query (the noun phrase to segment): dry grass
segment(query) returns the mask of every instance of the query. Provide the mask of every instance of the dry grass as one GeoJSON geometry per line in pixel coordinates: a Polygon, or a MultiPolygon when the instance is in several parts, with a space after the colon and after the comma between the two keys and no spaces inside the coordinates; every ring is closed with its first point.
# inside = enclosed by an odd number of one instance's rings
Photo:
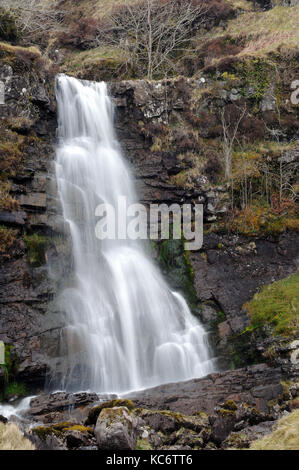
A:
{"type": "Polygon", "coordinates": [[[251,11],[254,9],[254,5],[253,2],[245,0],[225,0],[228,4],[232,5],[234,8],[239,9],[245,11],[251,11]]]}
{"type": "MultiPolygon", "coordinates": [[[[85,16],[92,16],[96,18],[101,18],[109,14],[113,8],[125,4],[127,0],[80,0],[75,3],[73,0],[65,0],[62,5],[63,9],[69,12],[75,11],[76,12],[79,10],[83,12],[85,16]]],[[[133,4],[140,0],[129,0],[128,4],[133,4]]]]}
{"type": "Polygon", "coordinates": [[[275,430],[270,434],[259,440],[253,442],[250,447],[250,450],[299,450],[299,410],[295,410],[289,415],[283,418],[279,421],[275,430]]]}
{"type": "MultiPolygon", "coordinates": [[[[266,12],[258,11],[248,11],[244,14],[239,15],[234,19],[230,20],[225,31],[225,34],[236,40],[241,39],[244,41],[244,48],[239,54],[239,56],[250,55],[258,55],[263,56],[278,49],[285,46],[290,49],[294,49],[298,48],[299,40],[299,4],[293,7],[278,6],[266,12]]],[[[223,28],[215,28],[202,38],[200,38],[200,44],[206,40],[213,39],[223,36],[223,28]]]]}
{"type": "Polygon", "coordinates": [[[68,66],[68,70],[72,70],[81,69],[89,65],[95,64],[98,61],[107,60],[111,59],[112,60],[118,60],[122,61],[124,57],[119,49],[112,47],[107,46],[105,47],[99,47],[89,50],[81,52],[74,52],[69,55],[65,64],[68,66]]]}
{"type": "Polygon", "coordinates": [[[35,450],[34,446],[28,439],[24,438],[19,429],[14,423],[12,423],[5,425],[0,422],[0,451],[7,450],[11,451],[12,450],[35,450]]]}

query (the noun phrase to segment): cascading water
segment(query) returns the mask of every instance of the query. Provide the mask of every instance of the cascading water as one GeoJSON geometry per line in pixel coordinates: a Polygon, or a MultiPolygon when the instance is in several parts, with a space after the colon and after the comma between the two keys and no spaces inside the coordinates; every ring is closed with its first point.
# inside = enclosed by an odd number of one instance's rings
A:
{"type": "Polygon", "coordinates": [[[104,202],[116,207],[119,196],[126,196],[128,204],[137,202],[130,172],[122,156],[113,128],[113,108],[105,83],[87,83],[59,74],[56,87],[59,117],[59,144],[57,149],[56,170],[59,196],[62,204],[64,221],[69,224],[71,234],[75,276],[74,286],[63,291],[63,307],[67,317],[68,366],[60,387],[71,390],[88,389],[100,392],[122,392],[150,387],[164,383],[181,381],[209,374],[213,369],[213,363],[210,359],[205,331],[197,319],[193,317],[183,297],[171,291],[158,269],[150,259],[140,241],[124,240],[98,240],[95,235],[95,207],[104,202]]]}

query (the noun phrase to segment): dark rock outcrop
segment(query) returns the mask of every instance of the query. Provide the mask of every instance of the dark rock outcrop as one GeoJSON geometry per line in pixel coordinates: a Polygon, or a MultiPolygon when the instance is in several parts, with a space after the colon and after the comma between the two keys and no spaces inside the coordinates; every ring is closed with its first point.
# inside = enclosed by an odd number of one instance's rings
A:
{"type": "Polygon", "coordinates": [[[216,405],[229,399],[233,399],[237,403],[245,402],[263,412],[267,411],[267,401],[277,398],[282,392],[282,388],[280,382],[282,375],[280,368],[275,369],[268,367],[266,363],[237,370],[211,374],[206,377],[185,382],[162,385],[158,387],[148,390],[134,393],[128,396],[134,402],[136,407],[152,409],[163,409],[190,415],[200,411],[211,413],[216,405]]]}

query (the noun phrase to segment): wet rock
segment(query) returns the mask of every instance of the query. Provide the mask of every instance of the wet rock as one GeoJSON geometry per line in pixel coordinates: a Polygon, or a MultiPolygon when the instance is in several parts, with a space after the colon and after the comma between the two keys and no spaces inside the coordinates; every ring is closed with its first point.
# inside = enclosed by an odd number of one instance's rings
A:
{"type": "Polygon", "coordinates": [[[19,202],[21,206],[26,207],[31,209],[35,209],[39,210],[42,209],[46,209],[46,194],[44,193],[30,193],[32,194],[23,195],[19,198],[19,202]]]}
{"type": "Polygon", "coordinates": [[[32,443],[33,443],[37,450],[67,450],[67,447],[65,442],[61,438],[57,437],[54,435],[50,435],[45,438],[45,440],[40,439],[38,436],[31,435],[33,436],[29,438],[32,443]]]}
{"type": "Polygon", "coordinates": [[[75,413],[76,409],[80,412],[82,419],[87,416],[88,412],[88,405],[89,405],[98,401],[99,397],[97,394],[84,392],[74,394],[62,392],[58,392],[53,394],[47,395],[41,395],[37,397],[32,399],[30,403],[30,409],[28,412],[29,415],[33,416],[45,416],[51,413],[56,412],[62,412],[66,410],[67,414],[70,409],[75,413]]]}
{"type": "Polygon", "coordinates": [[[81,431],[74,426],[74,429],[71,429],[65,433],[66,444],[68,448],[69,449],[73,449],[77,448],[88,447],[96,444],[95,440],[93,440],[88,432],[85,432],[81,431]]]}
{"type": "Polygon", "coordinates": [[[99,448],[107,450],[134,450],[137,444],[137,421],[134,415],[125,407],[116,407],[114,408],[106,408],[102,410],[98,418],[95,429],[95,434],[99,448]]]}
{"type": "MultiPolygon", "coordinates": [[[[136,408],[145,408],[151,410],[168,410],[174,412],[178,412],[189,416],[197,412],[202,411],[209,413],[213,413],[215,406],[226,400],[233,399],[237,404],[245,402],[263,412],[267,410],[267,402],[270,389],[272,397],[278,397],[281,392],[280,380],[282,379],[282,372],[280,368],[272,368],[263,363],[255,366],[251,366],[240,369],[211,374],[206,377],[189,381],[172,384],[166,384],[148,390],[132,393],[127,397],[134,401],[136,408]]],[[[175,428],[174,420],[167,418],[167,426],[175,428]]],[[[160,416],[148,417],[148,419],[159,420],[163,420],[160,416]]],[[[151,425],[149,421],[147,424],[151,425]]]]}
{"type": "Polygon", "coordinates": [[[5,417],[1,415],[0,416],[0,423],[6,424],[8,421],[9,420],[5,417]]]}
{"type": "Polygon", "coordinates": [[[201,320],[203,323],[207,323],[212,324],[212,323],[217,321],[218,317],[218,310],[216,305],[212,303],[204,303],[201,305],[200,316],[201,320]]]}
{"type": "Polygon", "coordinates": [[[22,211],[15,211],[11,212],[5,211],[1,211],[0,214],[0,223],[2,223],[8,226],[22,226],[25,224],[27,217],[26,213],[22,211]]]}

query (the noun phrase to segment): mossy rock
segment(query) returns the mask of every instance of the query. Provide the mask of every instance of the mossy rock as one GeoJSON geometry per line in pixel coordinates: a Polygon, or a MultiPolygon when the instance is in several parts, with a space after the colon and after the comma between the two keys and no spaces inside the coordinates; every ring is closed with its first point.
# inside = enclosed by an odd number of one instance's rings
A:
{"type": "Polygon", "coordinates": [[[237,406],[235,402],[233,401],[235,400],[230,399],[226,401],[222,406],[225,410],[235,411],[237,410],[237,406]]]}
{"type": "Polygon", "coordinates": [[[134,409],[134,414],[142,419],[151,427],[157,432],[160,431],[167,434],[167,433],[177,431],[181,428],[189,429],[198,432],[205,428],[209,425],[208,416],[204,413],[199,413],[195,415],[191,416],[186,416],[178,412],[174,412],[166,410],[151,410],[140,408],[134,409]]]}
{"type": "Polygon", "coordinates": [[[189,256],[189,252],[184,250],[184,241],[182,240],[170,239],[172,240],[165,240],[158,246],[159,252],[158,260],[163,272],[174,290],[182,291],[187,299],[190,305],[195,306],[197,300],[194,285],[194,272],[189,256]]]}
{"type": "Polygon", "coordinates": [[[48,239],[44,236],[34,233],[33,235],[25,236],[25,241],[27,246],[29,261],[34,267],[39,267],[46,263],[45,254],[48,242],[48,239]]]}
{"type": "Polygon", "coordinates": [[[54,435],[59,438],[62,438],[65,431],[70,429],[70,428],[74,427],[74,423],[70,422],[62,422],[49,426],[38,426],[31,429],[31,433],[35,434],[38,437],[44,442],[49,435],[54,435]]]}
{"type": "Polygon", "coordinates": [[[227,449],[244,449],[249,447],[249,443],[248,436],[247,437],[245,433],[239,432],[241,433],[232,432],[225,441],[223,446],[227,449]]]}
{"type": "Polygon", "coordinates": [[[93,433],[93,429],[90,427],[85,426],[76,424],[75,425],[67,426],[62,429],[62,432],[78,431],[82,433],[87,434],[93,433]]]}
{"type": "Polygon", "coordinates": [[[87,418],[85,421],[85,425],[95,425],[97,421],[99,415],[103,409],[108,408],[121,407],[125,407],[129,410],[132,411],[135,407],[134,403],[131,400],[127,399],[116,399],[106,402],[105,402],[95,406],[89,410],[89,413],[87,418]]]}
{"type": "Polygon", "coordinates": [[[234,410],[230,410],[223,408],[222,408],[219,410],[219,414],[223,417],[231,417],[235,415],[235,411],[234,410]]]}
{"type": "Polygon", "coordinates": [[[137,438],[137,445],[135,450],[153,450],[153,449],[152,445],[147,441],[149,440],[139,438],[138,440],[137,438]]]}

